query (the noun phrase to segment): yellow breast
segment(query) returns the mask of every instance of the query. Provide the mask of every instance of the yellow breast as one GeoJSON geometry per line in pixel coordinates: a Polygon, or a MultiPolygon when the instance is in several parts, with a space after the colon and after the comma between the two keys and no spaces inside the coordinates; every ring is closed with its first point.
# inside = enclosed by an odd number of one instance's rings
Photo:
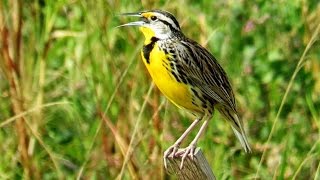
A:
{"type": "Polygon", "coordinates": [[[160,50],[157,43],[155,43],[154,48],[150,51],[149,61],[147,62],[143,54],[143,50],[141,53],[142,58],[154,82],[161,92],[173,103],[179,107],[195,112],[201,112],[200,108],[192,104],[192,95],[189,86],[183,83],[178,83],[170,72],[170,69],[167,70],[163,63],[169,64],[167,56],[164,52],[160,50]]]}

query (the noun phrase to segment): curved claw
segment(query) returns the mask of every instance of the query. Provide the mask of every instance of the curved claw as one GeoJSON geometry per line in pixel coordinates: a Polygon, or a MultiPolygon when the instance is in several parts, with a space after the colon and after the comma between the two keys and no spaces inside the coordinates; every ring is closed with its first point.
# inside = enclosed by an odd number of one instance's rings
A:
{"type": "Polygon", "coordinates": [[[166,160],[168,157],[173,158],[176,156],[179,148],[179,145],[177,144],[175,144],[171,146],[164,152],[164,156],[163,158],[165,169],[167,169],[167,162],[166,160]]]}
{"type": "Polygon", "coordinates": [[[165,158],[169,157],[174,158],[175,157],[177,152],[179,148],[179,145],[173,144],[175,145],[170,146],[164,153],[164,157],[167,157],[165,158]]]}
{"type": "Polygon", "coordinates": [[[193,162],[194,158],[194,157],[196,146],[192,144],[189,145],[189,146],[185,148],[184,153],[183,152],[180,166],[180,169],[184,168],[183,167],[183,166],[185,159],[189,156],[193,162]]]}

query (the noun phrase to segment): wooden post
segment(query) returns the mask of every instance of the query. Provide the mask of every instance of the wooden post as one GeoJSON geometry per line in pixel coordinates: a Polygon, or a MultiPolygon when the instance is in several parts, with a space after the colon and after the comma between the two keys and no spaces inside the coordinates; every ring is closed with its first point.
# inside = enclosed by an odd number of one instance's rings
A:
{"type": "Polygon", "coordinates": [[[214,175],[208,162],[202,152],[200,148],[198,146],[195,151],[194,160],[189,159],[191,158],[186,158],[182,169],[180,169],[181,157],[179,156],[174,158],[170,158],[166,159],[168,167],[166,170],[167,173],[171,175],[175,175],[180,179],[192,180],[199,179],[215,180],[216,179],[214,175]]]}

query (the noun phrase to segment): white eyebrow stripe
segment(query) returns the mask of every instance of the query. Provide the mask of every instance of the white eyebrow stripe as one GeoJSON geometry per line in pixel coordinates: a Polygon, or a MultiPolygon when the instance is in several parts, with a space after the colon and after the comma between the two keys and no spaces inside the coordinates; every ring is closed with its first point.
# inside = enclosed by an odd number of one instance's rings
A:
{"type": "Polygon", "coordinates": [[[173,25],[171,26],[177,30],[180,30],[179,26],[178,28],[174,21],[170,18],[160,13],[157,13],[157,17],[158,16],[160,20],[168,22],[170,25],[173,25]]]}

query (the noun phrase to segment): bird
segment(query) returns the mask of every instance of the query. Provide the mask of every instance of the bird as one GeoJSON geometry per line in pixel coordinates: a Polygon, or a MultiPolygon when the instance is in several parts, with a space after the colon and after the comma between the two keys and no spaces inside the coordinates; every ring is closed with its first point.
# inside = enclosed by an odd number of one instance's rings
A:
{"type": "Polygon", "coordinates": [[[137,12],[119,14],[123,16],[138,17],[139,21],[130,22],[116,27],[137,26],[144,36],[145,40],[141,52],[142,60],[155,84],[164,96],[176,106],[193,114],[196,118],[175,143],[168,148],[164,153],[163,159],[165,168],[167,168],[166,158],[182,157],[180,168],[182,168],[185,160],[188,156],[193,159],[198,140],[205,130],[213,116],[215,110],[218,110],[224,119],[230,124],[233,131],[246,153],[250,153],[251,149],[243,126],[243,122],[240,118],[236,106],[235,97],[229,80],[226,73],[217,60],[212,54],[197,42],[185,36],[182,31],[179,24],[174,15],[167,11],[158,10],[148,10],[137,12]],[[181,151],[179,149],[181,144],[187,136],[195,127],[200,121],[204,121],[195,137],[188,146],[181,151]]]}

